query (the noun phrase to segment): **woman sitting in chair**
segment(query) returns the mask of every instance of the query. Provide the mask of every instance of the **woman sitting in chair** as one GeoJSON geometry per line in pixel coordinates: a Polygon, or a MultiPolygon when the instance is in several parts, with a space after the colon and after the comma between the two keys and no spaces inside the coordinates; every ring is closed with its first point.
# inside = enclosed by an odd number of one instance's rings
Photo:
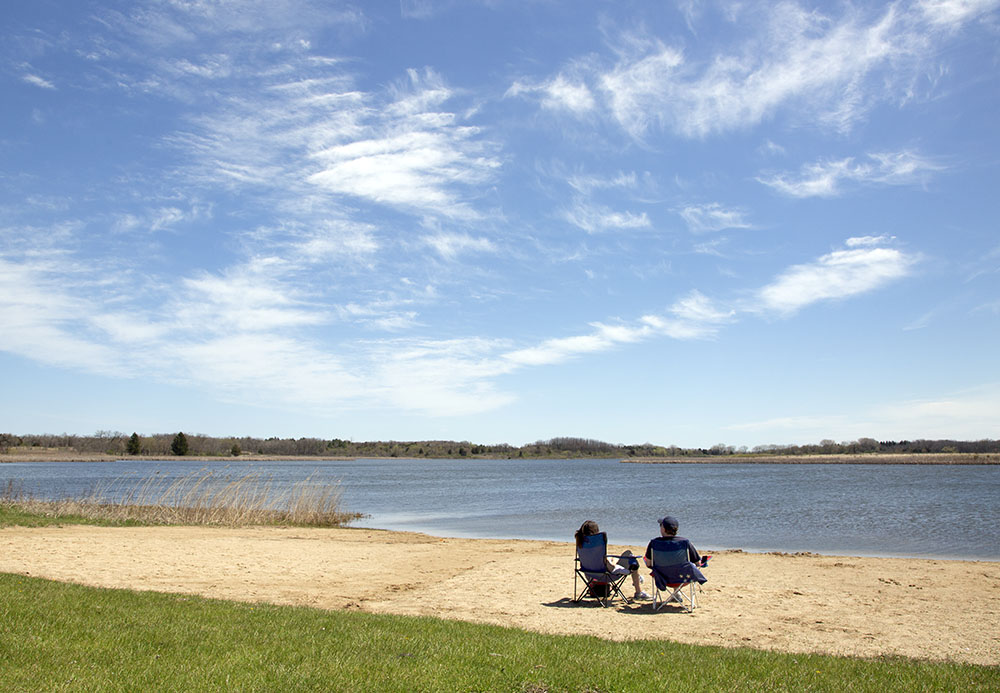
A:
{"type": "MultiPolygon", "coordinates": [[[[630,573],[634,588],[633,600],[649,600],[651,596],[642,590],[641,585],[643,579],[638,572],[638,562],[629,549],[622,553],[618,563],[616,564],[605,558],[606,570],[613,575],[624,575],[630,573]]],[[[576,545],[580,548],[584,537],[599,534],[600,530],[596,522],[588,520],[584,522],[575,534],[576,545]]]]}

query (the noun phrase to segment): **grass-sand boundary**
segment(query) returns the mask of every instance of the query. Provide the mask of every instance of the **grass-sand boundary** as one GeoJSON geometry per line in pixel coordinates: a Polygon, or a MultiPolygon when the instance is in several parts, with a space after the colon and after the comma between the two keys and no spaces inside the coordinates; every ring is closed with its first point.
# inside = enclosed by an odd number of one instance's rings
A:
{"type": "Polygon", "coordinates": [[[662,690],[709,691],[790,690],[898,693],[932,690],[965,691],[996,690],[1000,684],[1000,670],[994,667],[893,658],[868,659],[768,652],[759,649],[692,646],[655,639],[613,642],[591,637],[546,635],[518,629],[437,619],[210,600],[196,596],[88,587],[0,573],[0,613],[5,614],[0,634],[0,690],[9,691],[236,691],[376,691],[397,692],[508,691],[515,693],[643,693],[662,690]]]}

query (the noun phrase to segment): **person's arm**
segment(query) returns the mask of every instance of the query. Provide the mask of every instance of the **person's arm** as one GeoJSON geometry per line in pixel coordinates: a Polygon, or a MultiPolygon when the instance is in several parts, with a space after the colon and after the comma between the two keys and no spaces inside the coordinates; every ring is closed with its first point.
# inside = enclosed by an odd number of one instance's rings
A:
{"type": "Polygon", "coordinates": [[[697,565],[702,560],[698,552],[692,544],[688,541],[688,552],[689,560],[693,563],[697,565]]]}

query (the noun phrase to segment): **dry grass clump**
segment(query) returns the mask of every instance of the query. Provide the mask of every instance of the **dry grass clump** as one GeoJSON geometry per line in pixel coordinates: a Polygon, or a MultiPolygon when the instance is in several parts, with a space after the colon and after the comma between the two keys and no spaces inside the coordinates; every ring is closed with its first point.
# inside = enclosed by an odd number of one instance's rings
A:
{"type": "Polygon", "coordinates": [[[80,517],[114,523],[125,522],[168,525],[218,525],[222,526],[289,525],[330,527],[341,526],[363,515],[341,510],[340,485],[315,482],[311,476],[286,488],[277,488],[271,479],[250,472],[240,478],[219,477],[207,469],[172,480],[155,475],[136,481],[120,479],[99,488],[84,498],[42,501],[27,497],[10,483],[0,497],[0,504],[13,505],[25,512],[52,517],[80,517]]]}

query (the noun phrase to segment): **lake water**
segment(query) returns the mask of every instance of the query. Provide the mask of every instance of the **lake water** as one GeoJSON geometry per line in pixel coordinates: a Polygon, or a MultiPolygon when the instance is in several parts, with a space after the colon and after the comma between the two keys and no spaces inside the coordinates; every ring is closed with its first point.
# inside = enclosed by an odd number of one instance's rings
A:
{"type": "Polygon", "coordinates": [[[239,477],[251,471],[271,480],[277,489],[311,476],[315,482],[340,482],[345,509],[369,514],[355,526],[426,532],[437,536],[569,540],[583,520],[596,520],[614,545],[643,545],[658,532],[656,520],[667,513],[681,522],[681,533],[703,550],[739,548],[749,551],[808,551],[835,555],[900,556],[1000,560],[1000,466],[625,464],[613,460],[451,460],[361,459],[255,463],[193,460],[162,462],[61,463],[57,462],[0,464],[0,488],[11,480],[39,499],[79,496],[115,479],[140,480],[154,473],[169,479],[209,469],[223,476],[239,477]]]}

